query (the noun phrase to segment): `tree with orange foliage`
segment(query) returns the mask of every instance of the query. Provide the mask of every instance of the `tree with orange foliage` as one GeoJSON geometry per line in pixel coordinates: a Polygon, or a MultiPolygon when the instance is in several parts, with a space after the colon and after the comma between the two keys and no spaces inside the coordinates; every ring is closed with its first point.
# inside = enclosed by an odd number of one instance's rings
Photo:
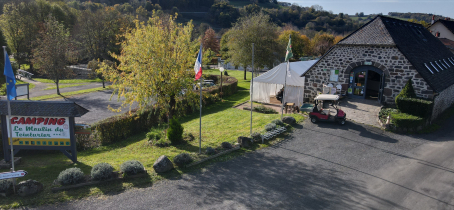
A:
{"type": "Polygon", "coordinates": [[[220,48],[219,42],[217,38],[216,40],[216,35],[214,30],[210,27],[205,32],[205,34],[202,40],[203,48],[205,50],[209,49],[214,52],[218,53],[220,48]]]}

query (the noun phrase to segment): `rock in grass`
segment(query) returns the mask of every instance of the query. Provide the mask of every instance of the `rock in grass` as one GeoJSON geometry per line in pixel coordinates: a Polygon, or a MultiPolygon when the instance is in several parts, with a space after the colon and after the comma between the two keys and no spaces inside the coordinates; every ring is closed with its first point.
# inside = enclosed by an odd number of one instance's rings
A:
{"type": "Polygon", "coordinates": [[[173,169],[174,167],[173,163],[170,160],[167,156],[163,155],[157,159],[153,165],[154,170],[158,173],[164,173],[173,169]]]}
{"type": "Polygon", "coordinates": [[[239,138],[238,136],[238,142],[241,146],[242,147],[249,147],[249,143],[250,143],[252,139],[247,137],[240,136],[239,138]]]}
{"type": "Polygon", "coordinates": [[[286,116],[282,118],[282,121],[285,123],[290,125],[296,123],[296,122],[295,118],[294,118],[290,116],[286,116]]]}
{"type": "Polygon", "coordinates": [[[43,184],[37,181],[29,179],[29,180],[24,181],[20,182],[17,186],[17,193],[21,196],[27,196],[35,194],[41,192],[43,189],[43,184]]]}

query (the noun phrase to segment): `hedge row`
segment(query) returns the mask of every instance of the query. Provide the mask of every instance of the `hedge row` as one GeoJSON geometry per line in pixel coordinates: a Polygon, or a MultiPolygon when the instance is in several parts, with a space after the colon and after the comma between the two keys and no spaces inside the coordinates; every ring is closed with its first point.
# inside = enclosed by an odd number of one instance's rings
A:
{"type": "Polygon", "coordinates": [[[429,118],[431,116],[433,107],[433,101],[426,100],[417,98],[411,98],[399,97],[397,98],[396,99],[396,104],[398,108],[401,112],[425,118],[429,118]]]}
{"type": "MultiPolygon", "coordinates": [[[[159,109],[153,109],[149,108],[141,111],[132,110],[132,114],[127,113],[120,115],[111,117],[98,122],[92,125],[92,135],[88,138],[80,138],[80,140],[85,142],[78,142],[78,147],[82,148],[86,145],[97,145],[91,142],[98,142],[102,145],[109,143],[121,141],[130,136],[142,132],[147,131],[152,127],[158,125],[162,119],[159,119],[159,109]]],[[[233,77],[223,76],[223,89],[224,97],[236,93],[238,80],[233,77]]],[[[218,97],[216,93],[220,92],[220,86],[214,86],[203,92],[203,101],[205,105],[211,104],[217,101],[218,97]]],[[[190,107],[184,107],[183,113],[189,114],[195,111],[190,107]]],[[[212,75],[210,79],[217,80],[221,76],[216,76],[212,75]]]]}
{"type": "Polygon", "coordinates": [[[399,128],[413,128],[413,129],[424,125],[426,121],[426,119],[421,117],[416,116],[405,113],[390,113],[390,116],[394,125],[399,128]]]}

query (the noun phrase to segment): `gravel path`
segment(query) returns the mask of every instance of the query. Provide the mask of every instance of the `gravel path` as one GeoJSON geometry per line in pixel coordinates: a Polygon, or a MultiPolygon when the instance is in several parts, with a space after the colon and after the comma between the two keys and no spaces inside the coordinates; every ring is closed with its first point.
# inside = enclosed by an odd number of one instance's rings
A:
{"type": "Polygon", "coordinates": [[[157,182],[151,187],[131,190],[118,194],[92,198],[50,206],[44,206],[37,209],[209,209],[452,209],[453,205],[454,154],[450,151],[454,150],[453,135],[454,117],[438,133],[430,135],[408,136],[389,133],[376,128],[349,121],[344,127],[334,123],[311,124],[309,120],[298,126],[291,135],[282,142],[269,148],[263,149],[229,161],[216,163],[201,172],[186,174],[177,179],[157,182]]]}

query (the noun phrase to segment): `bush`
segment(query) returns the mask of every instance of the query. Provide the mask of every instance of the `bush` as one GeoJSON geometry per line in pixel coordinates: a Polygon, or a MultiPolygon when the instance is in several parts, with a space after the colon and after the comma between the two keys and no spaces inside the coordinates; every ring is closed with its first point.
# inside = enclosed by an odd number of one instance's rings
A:
{"type": "Polygon", "coordinates": [[[80,183],[84,181],[85,179],[85,178],[84,174],[80,168],[75,168],[70,168],[63,171],[58,175],[57,181],[62,185],[71,185],[80,183]]]}
{"type": "Polygon", "coordinates": [[[5,180],[0,180],[0,192],[3,192],[8,194],[12,193],[13,189],[13,183],[12,179],[3,179],[5,180]]]}
{"type": "Polygon", "coordinates": [[[229,76],[228,72],[225,70],[224,69],[224,74],[225,76],[229,76]]]}
{"type": "Polygon", "coordinates": [[[271,131],[275,129],[276,129],[277,125],[276,127],[276,124],[272,123],[270,123],[266,125],[265,128],[266,131],[271,131]]]}
{"type": "Polygon", "coordinates": [[[211,147],[207,147],[206,152],[206,154],[211,155],[215,154],[216,153],[215,149],[214,149],[211,147]]]}
{"type": "Polygon", "coordinates": [[[276,119],[271,122],[275,124],[278,126],[284,126],[284,122],[283,124],[282,120],[278,119],[276,119]]]}
{"type": "Polygon", "coordinates": [[[431,116],[433,108],[433,101],[426,100],[417,98],[412,98],[398,97],[400,98],[396,98],[396,104],[401,112],[425,118],[429,118],[431,116]]]}
{"type": "Polygon", "coordinates": [[[148,140],[157,141],[155,140],[160,140],[161,138],[161,132],[155,131],[151,131],[147,133],[146,136],[148,140]]]}
{"type": "Polygon", "coordinates": [[[192,157],[188,154],[186,153],[182,153],[175,156],[173,160],[176,165],[182,167],[180,166],[184,166],[188,164],[193,161],[192,157]]]}
{"type": "Polygon", "coordinates": [[[296,119],[294,117],[288,116],[286,116],[282,118],[282,121],[287,124],[291,125],[295,123],[296,123],[296,119]]]}
{"type": "Polygon", "coordinates": [[[233,147],[232,144],[231,144],[228,142],[222,142],[221,144],[222,148],[227,149],[231,149],[233,147]]]}
{"type": "Polygon", "coordinates": [[[412,85],[412,81],[413,80],[409,79],[406,84],[402,90],[396,97],[396,100],[398,97],[411,98],[416,98],[416,95],[414,89],[412,85]]]}
{"type": "Polygon", "coordinates": [[[392,121],[392,122],[396,127],[403,128],[416,128],[419,126],[420,126],[424,125],[425,121],[425,119],[420,117],[404,113],[392,113],[390,114],[392,121]]]}
{"type": "Polygon", "coordinates": [[[268,114],[274,114],[278,113],[278,112],[271,108],[263,106],[264,105],[258,105],[260,106],[253,107],[253,110],[257,112],[268,114]]]}
{"type": "Polygon", "coordinates": [[[262,135],[260,134],[261,133],[256,132],[252,133],[251,137],[253,140],[254,141],[261,141],[262,139],[262,135]]]}
{"type": "Polygon", "coordinates": [[[92,168],[91,172],[91,176],[93,180],[106,180],[112,178],[112,173],[114,169],[110,164],[106,163],[99,163],[92,168]]]}
{"type": "Polygon", "coordinates": [[[170,120],[169,127],[167,130],[167,136],[169,140],[170,140],[172,144],[178,144],[182,142],[183,138],[183,133],[184,129],[183,127],[177,119],[173,118],[170,120]]]}
{"type": "Polygon", "coordinates": [[[143,173],[145,172],[144,167],[139,161],[135,160],[129,160],[131,161],[127,161],[122,164],[121,163],[120,170],[121,172],[127,175],[134,175],[139,173],[143,173]]]}

